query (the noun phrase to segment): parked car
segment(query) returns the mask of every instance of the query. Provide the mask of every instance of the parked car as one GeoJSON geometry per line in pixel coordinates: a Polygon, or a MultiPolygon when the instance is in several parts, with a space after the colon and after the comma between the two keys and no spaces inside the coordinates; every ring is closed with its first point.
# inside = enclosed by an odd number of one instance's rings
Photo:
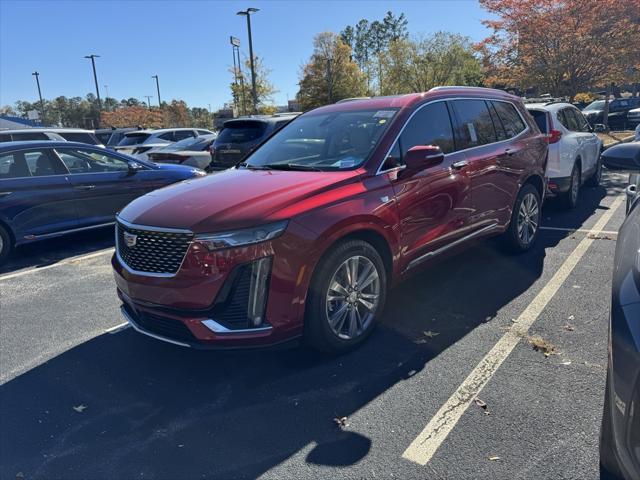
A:
{"type": "Polygon", "coordinates": [[[640,124],[640,108],[636,108],[631,110],[627,113],[627,120],[630,126],[630,127],[634,128],[633,127],[637,128],[640,124]]]}
{"type": "MultiPolygon", "coordinates": [[[[611,129],[623,129],[631,127],[627,115],[630,110],[640,107],[640,96],[633,98],[619,98],[611,100],[609,104],[608,124],[611,129]]],[[[605,100],[596,100],[582,110],[583,113],[592,126],[604,123],[604,114],[605,100]]]]}
{"type": "Polygon", "coordinates": [[[114,149],[118,144],[124,137],[125,133],[140,130],[140,128],[129,127],[127,128],[111,128],[99,129],[95,131],[95,135],[101,142],[105,146],[110,149],[114,149]]]}
{"type": "Polygon", "coordinates": [[[601,169],[600,155],[602,148],[602,142],[579,110],[571,104],[558,102],[543,104],[533,104],[527,105],[527,109],[534,118],[540,130],[547,135],[549,146],[546,172],[548,180],[548,193],[552,196],[558,196],[567,208],[574,208],[578,205],[580,188],[584,182],[590,186],[598,186],[601,178],[601,169]]]}
{"type": "Polygon", "coordinates": [[[199,168],[205,170],[209,167],[211,160],[210,148],[216,138],[217,134],[210,134],[208,135],[203,135],[193,138],[188,138],[163,147],[155,148],[147,152],[148,159],[153,162],[160,163],[170,163],[187,165],[199,168]]]}
{"type": "Polygon", "coordinates": [[[178,181],[204,175],[202,171],[189,167],[173,165],[157,165],[112,152],[105,149],[76,142],[46,141],[25,141],[0,144],[0,263],[6,259],[14,246],[82,230],[95,228],[113,224],[115,214],[133,199],[150,191],[178,181]]]}
{"type": "Polygon", "coordinates": [[[253,149],[295,118],[298,114],[277,114],[269,116],[244,117],[226,121],[211,150],[212,163],[209,170],[223,170],[234,166],[245,158],[253,149]]]}
{"type": "Polygon", "coordinates": [[[49,140],[60,141],[68,141],[79,142],[92,145],[103,146],[103,144],[95,135],[93,131],[73,128],[25,128],[27,129],[5,130],[0,131],[0,142],[23,141],[49,140]]]}
{"type": "Polygon", "coordinates": [[[608,365],[600,443],[601,478],[623,478],[629,480],[640,478],[640,278],[640,144],[636,142],[614,146],[606,150],[603,155],[604,165],[609,169],[631,173],[627,194],[627,217],[618,234],[614,264],[610,320],[608,365]]]}
{"type": "Polygon", "coordinates": [[[187,138],[194,138],[203,135],[211,135],[213,132],[204,129],[184,128],[173,128],[169,129],[141,130],[125,133],[123,138],[114,149],[117,151],[141,159],[147,159],[147,154],[151,149],[165,146],[187,138]]]}
{"type": "Polygon", "coordinates": [[[171,186],[131,202],[117,217],[116,252],[112,260],[123,314],[136,330],[182,346],[215,347],[261,346],[281,343],[301,336],[320,351],[339,352],[354,348],[366,339],[383,311],[388,288],[442,253],[484,237],[500,233],[512,250],[520,252],[530,249],[538,235],[545,184],[544,169],[548,144],[519,98],[497,90],[466,87],[435,88],[426,93],[358,100],[321,107],[299,116],[267,140],[235,168],[188,183],[171,186]]]}

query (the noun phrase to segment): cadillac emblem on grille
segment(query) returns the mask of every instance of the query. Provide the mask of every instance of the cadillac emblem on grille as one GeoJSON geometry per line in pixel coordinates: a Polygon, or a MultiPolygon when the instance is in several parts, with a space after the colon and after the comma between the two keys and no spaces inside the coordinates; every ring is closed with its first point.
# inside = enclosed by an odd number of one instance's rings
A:
{"type": "Polygon", "coordinates": [[[125,231],[123,235],[125,245],[130,248],[135,247],[137,239],[137,235],[133,234],[130,233],[125,231]]]}

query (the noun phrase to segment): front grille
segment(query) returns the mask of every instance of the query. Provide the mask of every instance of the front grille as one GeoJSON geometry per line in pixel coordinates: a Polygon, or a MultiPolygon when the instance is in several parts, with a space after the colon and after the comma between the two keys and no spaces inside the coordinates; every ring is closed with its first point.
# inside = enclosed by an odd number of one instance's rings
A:
{"type": "Polygon", "coordinates": [[[139,313],[134,312],[132,308],[125,304],[124,308],[137,325],[144,330],[170,339],[192,342],[197,340],[186,325],[180,321],[143,312],[139,313]]]}
{"type": "Polygon", "coordinates": [[[119,256],[126,265],[136,271],[159,274],[175,274],[179,269],[193,237],[193,233],[155,231],[129,227],[117,222],[116,246],[119,256]],[[135,244],[129,247],[125,241],[125,233],[135,236],[135,244]]]}

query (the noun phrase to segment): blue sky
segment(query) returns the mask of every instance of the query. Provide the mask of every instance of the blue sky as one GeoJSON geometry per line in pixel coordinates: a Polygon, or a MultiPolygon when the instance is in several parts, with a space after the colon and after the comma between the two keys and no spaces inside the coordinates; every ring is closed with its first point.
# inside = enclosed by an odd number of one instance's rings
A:
{"type": "Polygon", "coordinates": [[[155,84],[150,75],[159,74],[162,100],[179,98],[194,106],[218,108],[229,99],[230,75],[227,70],[232,63],[229,35],[241,38],[243,51],[247,46],[246,21],[234,13],[250,6],[261,9],[252,19],[254,53],[264,58],[266,64],[272,71],[270,79],[279,91],[274,97],[276,103],[283,104],[296,95],[299,69],[312,53],[312,36],[321,31],[338,31],[362,18],[381,19],[387,10],[407,15],[410,34],[419,36],[441,30],[463,34],[480,41],[488,32],[479,22],[489,16],[474,0],[411,0],[407,1],[337,0],[306,0],[290,1],[268,0],[215,1],[139,0],[122,1],[116,0],[92,1],[74,0],[0,0],[0,105],[12,104],[19,99],[36,101],[37,93],[33,71],[38,69],[44,98],[80,96],[95,91],[90,63],[83,55],[94,53],[102,56],[96,60],[101,95],[105,96],[105,83],[111,96],[118,99],[132,97],[143,99],[143,95],[156,95],[155,84]]]}

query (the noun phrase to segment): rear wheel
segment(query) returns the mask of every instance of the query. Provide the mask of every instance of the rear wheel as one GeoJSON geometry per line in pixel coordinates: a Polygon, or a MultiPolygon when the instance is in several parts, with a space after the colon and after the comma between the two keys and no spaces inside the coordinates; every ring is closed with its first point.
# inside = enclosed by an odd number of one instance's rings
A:
{"type": "Polygon", "coordinates": [[[579,202],[579,198],[581,182],[581,178],[580,165],[577,163],[575,163],[571,175],[570,188],[560,199],[563,205],[567,209],[572,209],[576,208],[579,202]]]}
{"type": "Polygon", "coordinates": [[[10,235],[6,228],[0,225],[0,264],[4,263],[8,257],[12,249],[12,240],[10,235]]]}
{"type": "Polygon", "coordinates": [[[541,216],[541,206],[540,195],[537,189],[531,184],[525,184],[518,194],[514,207],[511,220],[508,229],[504,234],[504,238],[509,249],[517,253],[526,251],[532,247],[538,235],[541,216]]]}
{"type": "Polygon", "coordinates": [[[311,284],[305,318],[305,338],[310,345],[319,350],[330,353],[340,353],[353,349],[364,341],[372,331],[383,309],[386,297],[387,279],[383,261],[376,249],[368,243],[360,240],[350,240],[336,246],[320,263],[311,284]]]}
{"type": "Polygon", "coordinates": [[[609,374],[607,371],[604,405],[601,427],[600,438],[600,469],[601,479],[611,480],[622,479],[622,476],[614,450],[612,447],[614,441],[611,420],[611,406],[609,380],[609,374]]]}

